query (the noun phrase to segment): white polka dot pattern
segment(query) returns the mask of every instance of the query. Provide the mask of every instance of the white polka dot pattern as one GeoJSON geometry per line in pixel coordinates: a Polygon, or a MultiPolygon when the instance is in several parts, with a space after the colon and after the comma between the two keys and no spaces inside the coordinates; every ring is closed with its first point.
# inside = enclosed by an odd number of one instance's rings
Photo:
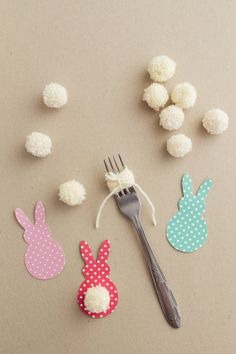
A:
{"type": "Polygon", "coordinates": [[[65,263],[65,258],[63,250],[59,244],[50,237],[50,231],[48,227],[45,223],[45,210],[42,202],[38,201],[36,205],[35,212],[35,224],[32,224],[26,215],[20,209],[16,209],[15,212],[16,218],[19,223],[25,230],[24,235],[24,239],[29,245],[26,252],[25,257],[25,265],[28,271],[33,277],[38,279],[45,280],[53,278],[59,274],[63,270],[65,263]]]}
{"type": "Polygon", "coordinates": [[[102,318],[107,316],[115,310],[117,306],[118,302],[118,292],[116,287],[114,283],[109,279],[110,269],[107,263],[108,258],[110,250],[110,243],[108,240],[104,240],[99,250],[97,260],[94,259],[92,254],[91,249],[87,242],[81,241],[80,245],[80,249],[81,255],[85,263],[85,265],[82,270],[85,280],[81,285],[78,291],[77,299],[80,309],[86,314],[94,318],[102,318]],[[101,286],[105,287],[108,291],[110,296],[110,300],[109,307],[106,311],[98,313],[94,313],[87,310],[84,303],[86,293],[88,289],[95,286],[101,286]]]}
{"type": "Polygon", "coordinates": [[[200,248],[206,240],[207,236],[207,226],[205,221],[202,215],[205,211],[205,199],[212,185],[212,180],[210,179],[205,180],[199,189],[196,195],[193,195],[192,188],[192,182],[190,176],[187,174],[185,174],[182,179],[182,188],[184,197],[179,201],[179,212],[174,216],[170,219],[167,225],[167,238],[170,244],[176,249],[183,252],[193,252],[200,248]]]}

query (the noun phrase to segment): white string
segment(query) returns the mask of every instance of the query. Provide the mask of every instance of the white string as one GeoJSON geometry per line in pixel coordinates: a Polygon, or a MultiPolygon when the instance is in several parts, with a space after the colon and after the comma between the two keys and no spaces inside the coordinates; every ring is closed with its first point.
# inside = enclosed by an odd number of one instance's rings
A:
{"type": "Polygon", "coordinates": [[[140,192],[146,199],[151,208],[152,214],[152,221],[155,226],[156,226],[157,222],[156,221],[155,213],[155,209],[154,205],[151,200],[150,198],[144,190],[136,183],[135,182],[134,186],[139,189],[140,192]]]}
{"type": "Polygon", "coordinates": [[[103,209],[108,200],[114,195],[125,188],[128,188],[132,186],[136,187],[139,191],[146,199],[151,208],[152,214],[152,220],[154,225],[156,225],[155,210],[155,208],[151,200],[147,194],[144,191],[135,181],[134,175],[132,171],[128,169],[128,168],[126,165],[123,171],[119,173],[107,172],[105,175],[106,182],[110,192],[105,198],[99,207],[96,219],[96,227],[98,230],[102,211],[103,209]]]}

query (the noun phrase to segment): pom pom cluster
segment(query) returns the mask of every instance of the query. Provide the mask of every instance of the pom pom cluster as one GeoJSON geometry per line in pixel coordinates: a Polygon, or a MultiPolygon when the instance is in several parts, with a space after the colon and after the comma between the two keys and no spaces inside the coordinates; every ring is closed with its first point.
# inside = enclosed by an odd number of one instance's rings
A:
{"type": "MultiPolygon", "coordinates": [[[[154,82],[151,85],[144,89],[143,99],[148,105],[148,106],[156,111],[162,109],[159,115],[160,121],[160,126],[165,129],[171,131],[179,129],[183,124],[185,117],[184,110],[191,108],[195,105],[197,98],[197,93],[195,87],[191,84],[187,82],[183,82],[176,85],[171,92],[170,97],[172,104],[166,107],[165,106],[169,99],[169,95],[165,87],[162,83],[172,78],[176,69],[176,63],[166,55],[161,55],[151,59],[147,67],[147,71],[154,82]]],[[[211,134],[222,134],[228,127],[229,118],[226,113],[219,109],[213,109],[207,112],[206,112],[202,120],[203,127],[211,134]]],[[[184,156],[192,150],[192,142],[190,138],[183,134],[178,134],[168,138],[166,146],[167,150],[170,155],[177,158],[184,156]]]]}
{"type": "MultiPolygon", "coordinates": [[[[161,55],[153,58],[149,63],[147,69],[151,79],[152,80],[159,83],[154,83],[149,86],[144,90],[143,99],[148,105],[151,108],[157,111],[166,104],[169,98],[168,92],[165,87],[161,83],[166,81],[170,79],[174,75],[176,68],[176,63],[166,55],[161,55]]],[[[181,83],[175,86],[171,93],[171,98],[172,102],[178,106],[179,108],[186,109],[191,107],[195,104],[197,96],[196,90],[193,85],[186,82],[185,83],[181,83]]],[[[171,114],[176,115],[176,110],[172,107],[168,112],[169,116],[171,114]]],[[[177,125],[174,122],[173,129],[168,123],[168,130],[179,129],[174,127],[177,125]]],[[[164,128],[166,126],[161,124],[164,128]]],[[[176,126],[180,127],[179,124],[176,126]]]]}
{"type": "MultiPolygon", "coordinates": [[[[58,195],[59,199],[65,203],[70,206],[79,205],[85,200],[86,196],[86,191],[83,185],[79,181],[73,180],[60,185],[58,195]]],[[[47,135],[39,132],[32,132],[31,134],[27,135],[26,139],[25,146],[26,151],[36,157],[40,157],[41,158],[51,154],[52,144],[51,138],[47,135]]],[[[52,83],[45,86],[44,90],[42,94],[45,105],[51,108],[60,108],[66,104],[68,100],[67,90],[63,86],[56,83],[52,83]]]]}
{"type": "MultiPolygon", "coordinates": [[[[25,147],[26,151],[35,157],[41,158],[45,157],[51,153],[52,149],[52,143],[51,139],[48,135],[38,132],[34,131],[26,136],[25,147]]],[[[59,199],[68,205],[73,206],[82,204],[86,197],[86,191],[83,185],[79,181],[73,180],[60,185],[58,195],[59,199]]],[[[45,86],[44,90],[42,94],[43,100],[46,105],[51,108],[60,108],[66,104],[68,100],[67,90],[63,86],[56,83],[52,83],[45,86]]]]}
{"type": "MultiPolygon", "coordinates": [[[[151,80],[156,81],[153,83],[144,90],[143,99],[149,107],[157,111],[161,108],[163,108],[160,113],[160,125],[165,129],[171,131],[179,129],[183,124],[185,117],[183,110],[191,107],[195,104],[197,97],[196,89],[190,84],[186,82],[176,85],[173,89],[170,96],[173,104],[169,105],[168,107],[164,107],[169,99],[169,95],[164,85],[159,83],[164,82],[172,78],[176,69],[176,63],[166,55],[162,55],[152,58],[148,65],[147,70],[150,76],[151,80]]],[[[183,134],[179,134],[171,137],[167,142],[167,150],[173,157],[182,157],[191,151],[192,147],[192,140],[183,134]]]]}
{"type": "MultiPolygon", "coordinates": [[[[25,145],[26,151],[30,153],[36,157],[45,157],[51,153],[52,143],[51,139],[48,135],[38,132],[32,132],[31,134],[27,135],[25,145]]],[[[62,86],[56,83],[52,83],[45,86],[44,90],[42,94],[45,105],[51,108],[60,108],[66,104],[68,100],[67,90],[62,86]]]]}

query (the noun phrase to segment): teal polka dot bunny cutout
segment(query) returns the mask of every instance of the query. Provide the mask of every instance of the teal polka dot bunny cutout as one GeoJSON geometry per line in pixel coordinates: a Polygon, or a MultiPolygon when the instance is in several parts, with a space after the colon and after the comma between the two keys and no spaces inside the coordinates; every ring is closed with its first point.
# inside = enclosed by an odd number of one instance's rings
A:
{"type": "Polygon", "coordinates": [[[193,252],[202,247],[207,237],[207,225],[203,217],[203,214],[206,209],[205,199],[212,185],[212,180],[208,179],[203,182],[195,195],[193,193],[191,175],[185,174],[182,179],[182,185],[183,197],[180,199],[178,204],[179,208],[179,212],[170,219],[167,225],[167,238],[170,244],[176,249],[183,252],[193,252]]]}

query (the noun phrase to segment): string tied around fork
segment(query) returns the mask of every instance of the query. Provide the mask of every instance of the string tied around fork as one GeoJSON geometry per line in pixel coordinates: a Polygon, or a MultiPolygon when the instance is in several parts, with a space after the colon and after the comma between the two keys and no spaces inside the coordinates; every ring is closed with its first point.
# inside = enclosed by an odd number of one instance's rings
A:
{"type": "Polygon", "coordinates": [[[96,219],[96,227],[98,230],[102,211],[103,209],[108,200],[114,195],[126,188],[135,187],[139,190],[140,193],[144,196],[148,203],[151,209],[152,215],[152,221],[154,225],[156,225],[155,210],[155,208],[150,198],[149,197],[140,186],[135,182],[135,178],[133,172],[129,170],[127,166],[126,165],[122,171],[117,173],[113,172],[110,171],[105,174],[105,178],[107,185],[108,188],[110,192],[105,198],[99,207],[96,219]]]}

